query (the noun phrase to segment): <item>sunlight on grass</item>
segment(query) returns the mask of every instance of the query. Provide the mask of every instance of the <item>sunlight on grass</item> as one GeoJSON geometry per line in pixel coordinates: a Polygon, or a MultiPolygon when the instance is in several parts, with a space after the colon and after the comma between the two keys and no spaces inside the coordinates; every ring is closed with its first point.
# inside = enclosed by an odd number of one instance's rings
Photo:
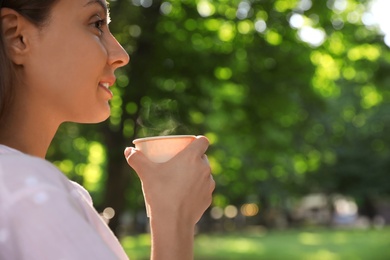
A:
{"type": "Polygon", "coordinates": [[[306,260],[310,260],[314,259],[319,260],[341,260],[341,258],[336,255],[338,254],[335,254],[327,250],[319,250],[318,252],[310,254],[308,254],[303,258],[302,259],[306,260]]]}
{"type": "MultiPolygon", "coordinates": [[[[201,234],[195,237],[195,260],[239,260],[243,259],[248,260],[265,259],[314,260],[341,260],[345,259],[352,260],[385,260],[390,259],[390,252],[388,249],[390,245],[390,228],[380,230],[332,230],[322,229],[275,231],[264,232],[213,234],[201,234]]],[[[149,259],[149,252],[150,248],[149,235],[139,235],[131,237],[126,237],[121,241],[127,253],[132,260],[142,260],[149,259]]]]}
{"type": "Polygon", "coordinates": [[[233,236],[219,237],[202,235],[196,238],[195,245],[195,251],[200,253],[199,255],[215,254],[217,253],[221,255],[258,255],[264,253],[265,249],[262,243],[256,239],[252,239],[247,237],[241,237],[233,236]]]}
{"type": "Polygon", "coordinates": [[[145,246],[150,247],[150,235],[146,234],[142,234],[135,237],[128,236],[121,240],[122,245],[126,248],[131,249],[136,248],[139,246],[145,246]]]}
{"type": "Polygon", "coordinates": [[[299,235],[299,241],[304,245],[318,245],[322,244],[321,237],[320,235],[316,234],[308,233],[304,232],[300,234],[299,235]]]}
{"type": "Polygon", "coordinates": [[[333,237],[333,242],[337,244],[343,244],[347,243],[348,239],[347,241],[347,237],[346,234],[342,233],[336,232],[333,237]]]}
{"type": "Polygon", "coordinates": [[[149,259],[150,251],[150,235],[148,234],[141,234],[143,235],[132,236],[128,236],[122,239],[121,238],[121,243],[131,260],[140,260],[149,259]]]}

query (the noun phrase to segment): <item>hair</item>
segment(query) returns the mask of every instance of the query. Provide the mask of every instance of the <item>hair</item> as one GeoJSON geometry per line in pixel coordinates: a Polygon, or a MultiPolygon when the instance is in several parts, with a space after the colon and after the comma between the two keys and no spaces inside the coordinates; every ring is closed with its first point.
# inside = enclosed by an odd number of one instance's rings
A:
{"type": "MultiPolygon", "coordinates": [[[[49,21],[52,8],[59,0],[3,0],[2,2],[1,8],[9,8],[15,10],[35,25],[40,28],[44,27],[49,21]]],[[[17,81],[16,68],[8,56],[2,32],[0,30],[0,123],[1,123],[7,111],[7,108],[11,105],[13,94],[13,87],[17,81]]],[[[0,29],[1,27],[1,18],[0,20],[0,29]]]]}

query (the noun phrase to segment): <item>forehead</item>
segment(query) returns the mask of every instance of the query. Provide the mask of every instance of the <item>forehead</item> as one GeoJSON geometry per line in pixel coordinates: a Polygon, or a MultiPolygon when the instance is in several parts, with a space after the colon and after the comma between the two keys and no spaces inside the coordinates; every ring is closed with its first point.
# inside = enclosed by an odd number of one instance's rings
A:
{"type": "Polygon", "coordinates": [[[97,5],[102,7],[107,14],[108,10],[108,3],[104,0],[82,0],[83,4],[84,7],[93,6],[93,5],[97,5]]]}
{"type": "Polygon", "coordinates": [[[67,13],[67,15],[71,14],[72,13],[77,13],[80,11],[84,11],[93,8],[97,8],[101,9],[102,12],[108,13],[108,4],[106,0],[59,0],[53,10],[54,12],[56,11],[62,13],[67,13]]]}
{"type": "Polygon", "coordinates": [[[52,18],[55,20],[69,20],[69,16],[80,17],[84,20],[85,15],[89,15],[93,13],[99,14],[103,19],[105,17],[108,22],[110,21],[108,6],[107,0],[59,0],[52,10],[52,18]]]}

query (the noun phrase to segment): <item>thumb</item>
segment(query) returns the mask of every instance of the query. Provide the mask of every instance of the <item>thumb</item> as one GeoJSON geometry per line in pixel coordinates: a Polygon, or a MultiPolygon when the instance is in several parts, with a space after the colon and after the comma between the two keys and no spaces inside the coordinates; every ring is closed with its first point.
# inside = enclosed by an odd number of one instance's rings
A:
{"type": "Polygon", "coordinates": [[[140,151],[136,149],[133,147],[127,147],[124,152],[125,157],[127,162],[136,172],[140,178],[143,172],[142,169],[146,167],[145,166],[150,164],[150,160],[140,151]]]}

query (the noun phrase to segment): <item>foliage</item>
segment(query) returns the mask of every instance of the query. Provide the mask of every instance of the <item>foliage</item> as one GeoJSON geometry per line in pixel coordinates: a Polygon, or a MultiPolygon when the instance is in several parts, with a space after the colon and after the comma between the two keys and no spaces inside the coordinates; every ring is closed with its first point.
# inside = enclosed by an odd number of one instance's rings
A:
{"type": "Polygon", "coordinates": [[[69,176],[85,184],[92,191],[98,206],[112,206],[120,213],[127,209],[137,211],[143,204],[139,181],[130,171],[123,158],[123,150],[136,137],[163,134],[205,134],[212,144],[208,153],[217,184],[213,205],[223,207],[229,204],[259,203],[264,213],[271,207],[286,207],[286,199],[310,192],[345,193],[362,199],[389,195],[390,183],[386,181],[389,164],[388,138],[385,134],[390,125],[386,110],[389,105],[390,92],[385,88],[390,81],[388,72],[390,54],[377,30],[365,27],[360,20],[366,9],[364,1],[256,0],[186,0],[180,1],[114,0],[110,4],[113,21],[110,28],[131,56],[131,64],[118,73],[112,103],[112,116],[106,123],[96,126],[65,125],[61,129],[48,155],[69,176]],[[61,159],[63,153],[67,153],[67,159],[61,159]]]}

